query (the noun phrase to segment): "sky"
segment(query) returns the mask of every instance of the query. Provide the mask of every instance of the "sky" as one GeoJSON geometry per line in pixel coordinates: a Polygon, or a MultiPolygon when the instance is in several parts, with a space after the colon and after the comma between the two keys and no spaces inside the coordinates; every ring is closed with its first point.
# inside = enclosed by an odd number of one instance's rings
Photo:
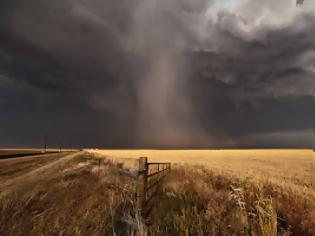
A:
{"type": "Polygon", "coordinates": [[[314,146],[315,108],[315,12],[305,7],[297,7],[294,0],[193,0],[56,0],[52,1],[36,0],[5,0],[0,2],[0,148],[11,147],[43,147],[44,135],[48,135],[48,145],[57,147],[132,148],[310,148],[314,146]]]}

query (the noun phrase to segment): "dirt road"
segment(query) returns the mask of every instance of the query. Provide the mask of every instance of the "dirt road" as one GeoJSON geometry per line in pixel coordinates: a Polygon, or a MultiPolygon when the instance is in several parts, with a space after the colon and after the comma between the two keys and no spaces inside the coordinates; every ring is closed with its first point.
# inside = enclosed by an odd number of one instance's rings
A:
{"type": "Polygon", "coordinates": [[[23,157],[19,158],[9,159],[0,160],[0,199],[11,192],[14,191],[18,192],[19,189],[25,189],[34,187],[34,185],[44,179],[52,179],[72,160],[79,156],[82,152],[74,152],[70,153],[62,153],[47,155],[42,155],[31,157],[23,157]]]}

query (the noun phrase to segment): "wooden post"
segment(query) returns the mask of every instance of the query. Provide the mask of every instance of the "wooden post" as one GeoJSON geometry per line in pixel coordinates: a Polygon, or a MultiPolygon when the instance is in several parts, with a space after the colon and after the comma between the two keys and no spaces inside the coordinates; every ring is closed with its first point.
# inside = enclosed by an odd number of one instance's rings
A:
{"type": "Polygon", "coordinates": [[[147,161],[147,157],[140,157],[139,162],[139,171],[140,173],[138,177],[138,181],[137,200],[137,207],[138,213],[140,213],[143,217],[145,213],[146,202],[146,198],[147,182],[148,166],[147,161]]]}

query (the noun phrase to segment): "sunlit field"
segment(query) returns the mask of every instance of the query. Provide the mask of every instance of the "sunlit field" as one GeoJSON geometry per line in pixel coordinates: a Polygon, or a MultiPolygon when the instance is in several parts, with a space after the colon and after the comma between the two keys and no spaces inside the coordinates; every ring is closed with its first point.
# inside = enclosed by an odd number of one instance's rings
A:
{"type": "Polygon", "coordinates": [[[138,164],[130,160],[143,156],[147,156],[149,161],[154,162],[170,162],[174,164],[187,165],[199,165],[219,173],[225,173],[243,178],[262,179],[272,181],[281,184],[284,182],[293,186],[308,187],[315,189],[315,155],[312,149],[302,149],[276,150],[90,150],[88,151],[97,155],[104,156],[114,161],[122,161],[128,168],[135,168],[138,164]]]}
{"type": "Polygon", "coordinates": [[[87,150],[80,152],[58,153],[0,160],[0,235],[149,235],[168,236],[179,235],[257,235],[261,236],[280,235],[315,235],[315,168],[314,153],[310,150],[180,150],[87,150]],[[136,170],[138,166],[137,157],[147,156],[150,162],[172,162],[172,170],[164,180],[146,225],[136,217],[133,195],[134,183],[131,179],[120,172],[120,168],[136,170]]]}
{"type": "Polygon", "coordinates": [[[105,158],[121,164],[125,169],[137,169],[136,157],[147,156],[150,162],[171,162],[173,170],[167,179],[156,211],[152,216],[154,222],[151,228],[153,235],[296,235],[315,235],[315,158],[313,150],[88,150],[91,155],[105,158]]]}

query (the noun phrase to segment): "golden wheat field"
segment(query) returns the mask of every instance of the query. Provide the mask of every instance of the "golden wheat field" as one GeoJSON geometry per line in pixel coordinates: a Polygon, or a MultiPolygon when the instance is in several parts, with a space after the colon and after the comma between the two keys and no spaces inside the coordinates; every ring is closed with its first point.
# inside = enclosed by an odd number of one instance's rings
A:
{"type": "Polygon", "coordinates": [[[315,235],[315,165],[313,150],[86,150],[80,152],[60,153],[0,160],[0,235],[148,235],[167,236],[196,235],[200,236],[213,235],[253,235],[257,236],[290,235],[315,235]],[[138,166],[137,157],[146,156],[150,162],[172,162],[172,170],[165,178],[155,201],[152,211],[145,224],[137,218],[133,194],[134,182],[119,172],[120,168],[135,170],[138,166]]]}
{"type": "Polygon", "coordinates": [[[223,173],[250,180],[266,180],[271,181],[277,184],[284,184],[293,187],[297,187],[302,189],[306,187],[315,190],[315,155],[312,149],[300,149],[276,150],[88,150],[96,155],[105,157],[114,161],[121,162],[128,168],[136,168],[137,163],[132,160],[147,155],[149,162],[170,162],[174,164],[194,166],[194,165],[201,166],[215,172],[225,174],[223,173]]]}
{"type": "Polygon", "coordinates": [[[138,168],[136,159],[140,156],[147,156],[150,162],[172,162],[173,170],[166,182],[160,207],[167,206],[164,213],[160,210],[153,217],[157,223],[153,228],[153,235],[253,235],[315,235],[315,156],[313,150],[289,149],[291,150],[88,150],[93,155],[105,158],[122,165],[128,169],[138,168]],[[172,205],[167,205],[173,201],[182,203],[172,213],[172,205]],[[160,220],[170,218],[172,220],[160,220]]]}

